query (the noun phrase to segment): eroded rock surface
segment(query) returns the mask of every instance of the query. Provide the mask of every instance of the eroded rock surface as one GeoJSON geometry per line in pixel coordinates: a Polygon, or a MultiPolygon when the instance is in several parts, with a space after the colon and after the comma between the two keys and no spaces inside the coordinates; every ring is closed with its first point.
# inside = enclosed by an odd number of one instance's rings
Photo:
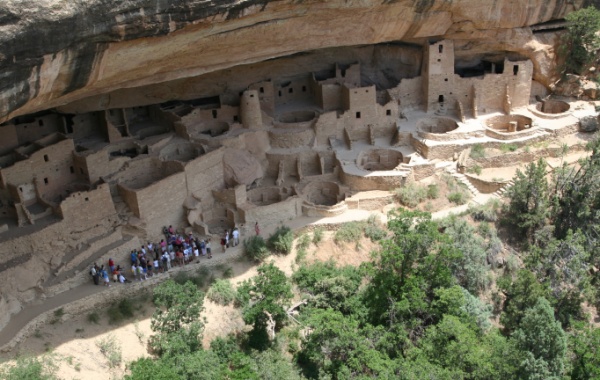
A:
{"type": "MultiPolygon", "coordinates": [[[[535,0],[523,1],[501,0],[490,2],[476,0],[444,1],[440,0],[360,1],[334,0],[321,1],[219,0],[208,1],[94,0],[83,2],[72,2],[57,0],[7,0],[0,4],[0,84],[0,121],[24,114],[64,105],[77,100],[104,95],[96,100],[100,108],[123,106],[112,101],[110,92],[123,88],[134,88],[162,83],[162,87],[147,104],[173,99],[191,90],[169,85],[171,81],[302,52],[334,47],[405,41],[420,43],[429,38],[451,38],[463,41],[456,58],[468,58],[494,49],[516,52],[532,60],[536,69],[533,78],[547,86],[552,83],[553,73],[548,63],[554,56],[546,38],[531,34],[529,26],[563,18],[566,13],[583,5],[584,0],[535,0]]],[[[192,89],[195,97],[204,96],[201,89],[192,89]]]]}

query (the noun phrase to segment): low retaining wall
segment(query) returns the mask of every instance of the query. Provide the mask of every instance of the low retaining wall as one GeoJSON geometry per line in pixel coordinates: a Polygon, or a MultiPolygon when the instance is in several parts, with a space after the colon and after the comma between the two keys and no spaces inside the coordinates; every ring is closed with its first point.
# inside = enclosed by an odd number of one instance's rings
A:
{"type": "Polygon", "coordinates": [[[487,194],[494,193],[502,188],[507,185],[508,182],[502,181],[489,181],[485,180],[466,174],[464,174],[469,181],[480,193],[487,194]]]}

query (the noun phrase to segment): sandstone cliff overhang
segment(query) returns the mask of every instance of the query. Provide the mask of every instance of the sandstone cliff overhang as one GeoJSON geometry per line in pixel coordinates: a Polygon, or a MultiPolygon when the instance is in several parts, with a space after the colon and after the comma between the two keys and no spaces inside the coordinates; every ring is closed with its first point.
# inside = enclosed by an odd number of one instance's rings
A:
{"type": "MultiPolygon", "coordinates": [[[[21,115],[64,105],[76,100],[111,92],[116,89],[137,87],[200,75],[242,64],[248,64],[307,51],[339,46],[352,46],[395,41],[409,41],[418,43],[430,38],[458,38],[465,41],[486,41],[499,49],[519,51],[533,60],[538,71],[535,46],[524,47],[522,42],[532,34],[526,27],[562,18],[570,11],[583,5],[584,0],[481,1],[477,0],[444,1],[440,0],[356,1],[341,0],[313,1],[281,0],[174,0],[170,1],[132,0],[92,0],[84,2],[68,2],[56,0],[4,0],[0,7],[0,122],[21,115]]],[[[167,85],[165,98],[169,98],[167,85]]]]}

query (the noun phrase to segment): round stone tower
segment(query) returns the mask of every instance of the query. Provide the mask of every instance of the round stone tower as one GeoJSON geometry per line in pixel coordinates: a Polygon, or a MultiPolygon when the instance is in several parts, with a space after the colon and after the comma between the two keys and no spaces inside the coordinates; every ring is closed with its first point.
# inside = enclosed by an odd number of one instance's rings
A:
{"type": "Polygon", "coordinates": [[[258,92],[255,90],[246,90],[242,95],[240,104],[241,120],[245,128],[254,129],[258,129],[262,127],[262,116],[259,99],[258,92]]]}

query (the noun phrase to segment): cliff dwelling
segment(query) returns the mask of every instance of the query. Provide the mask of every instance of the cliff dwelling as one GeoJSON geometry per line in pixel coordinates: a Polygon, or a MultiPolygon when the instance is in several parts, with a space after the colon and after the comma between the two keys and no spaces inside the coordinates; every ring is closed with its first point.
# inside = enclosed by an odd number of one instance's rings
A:
{"type": "MultiPolygon", "coordinates": [[[[561,136],[579,134],[583,118],[597,118],[596,105],[591,99],[551,96],[547,84],[550,80],[540,63],[514,46],[509,51],[479,43],[469,52],[460,30],[446,39],[443,32],[419,32],[404,41],[383,38],[365,46],[359,40],[349,46],[306,47],[302,53],[269,57],[249,57],[226,68],[211,61],[213,52],[196,58],[210,70],[192,69],[191,58],[178,55],[180,45],[169,47],[157,36],[154,41],[172,54],[169,63],[183,60],[181,71],[190,70],[185,78],[161,72],[140,74],[141,67],[152,72],[154,56],[147,56],[147,66],[130,54],[131,63],[118,61],[138,82],[122,85],[116,77],[119,72],[109,58],[102,60],[102,70],[80,80],[98,80],[98,87],[82,94],[49,95],[38,100],[21,99],[19,93],[3,98],[0,140],[0,329],[25,305],[79,286],[89,280],[86,270],[90,263],[116,257],[125,262],[127,253],[148,241],[160,241],[164,226],[216,240],[224,230],[239,227],[243,238],[254,233],[254,224],[277,225],[300,217],[330,217],[354,209],[368,210],[387,202],[393,190],[415,182],[428,180],[451,167],[464,172],[470,149],[477,145],[501,150],[503,146],[525,147],[561,136]],[[358,196],[368,196],[382,202],[358,202],[358,196]]],[[[480,192],[493,194],[509,182],[476,178],[472,183],[480,192]]],[[[499,156],[486,163],[488,168],[507,166],[508,157],[499,156]]],[[[222,55],[229,41],[223,36],[222,55]]],[[[107,47],[106,54],[119,54],[107,47]]]]}

